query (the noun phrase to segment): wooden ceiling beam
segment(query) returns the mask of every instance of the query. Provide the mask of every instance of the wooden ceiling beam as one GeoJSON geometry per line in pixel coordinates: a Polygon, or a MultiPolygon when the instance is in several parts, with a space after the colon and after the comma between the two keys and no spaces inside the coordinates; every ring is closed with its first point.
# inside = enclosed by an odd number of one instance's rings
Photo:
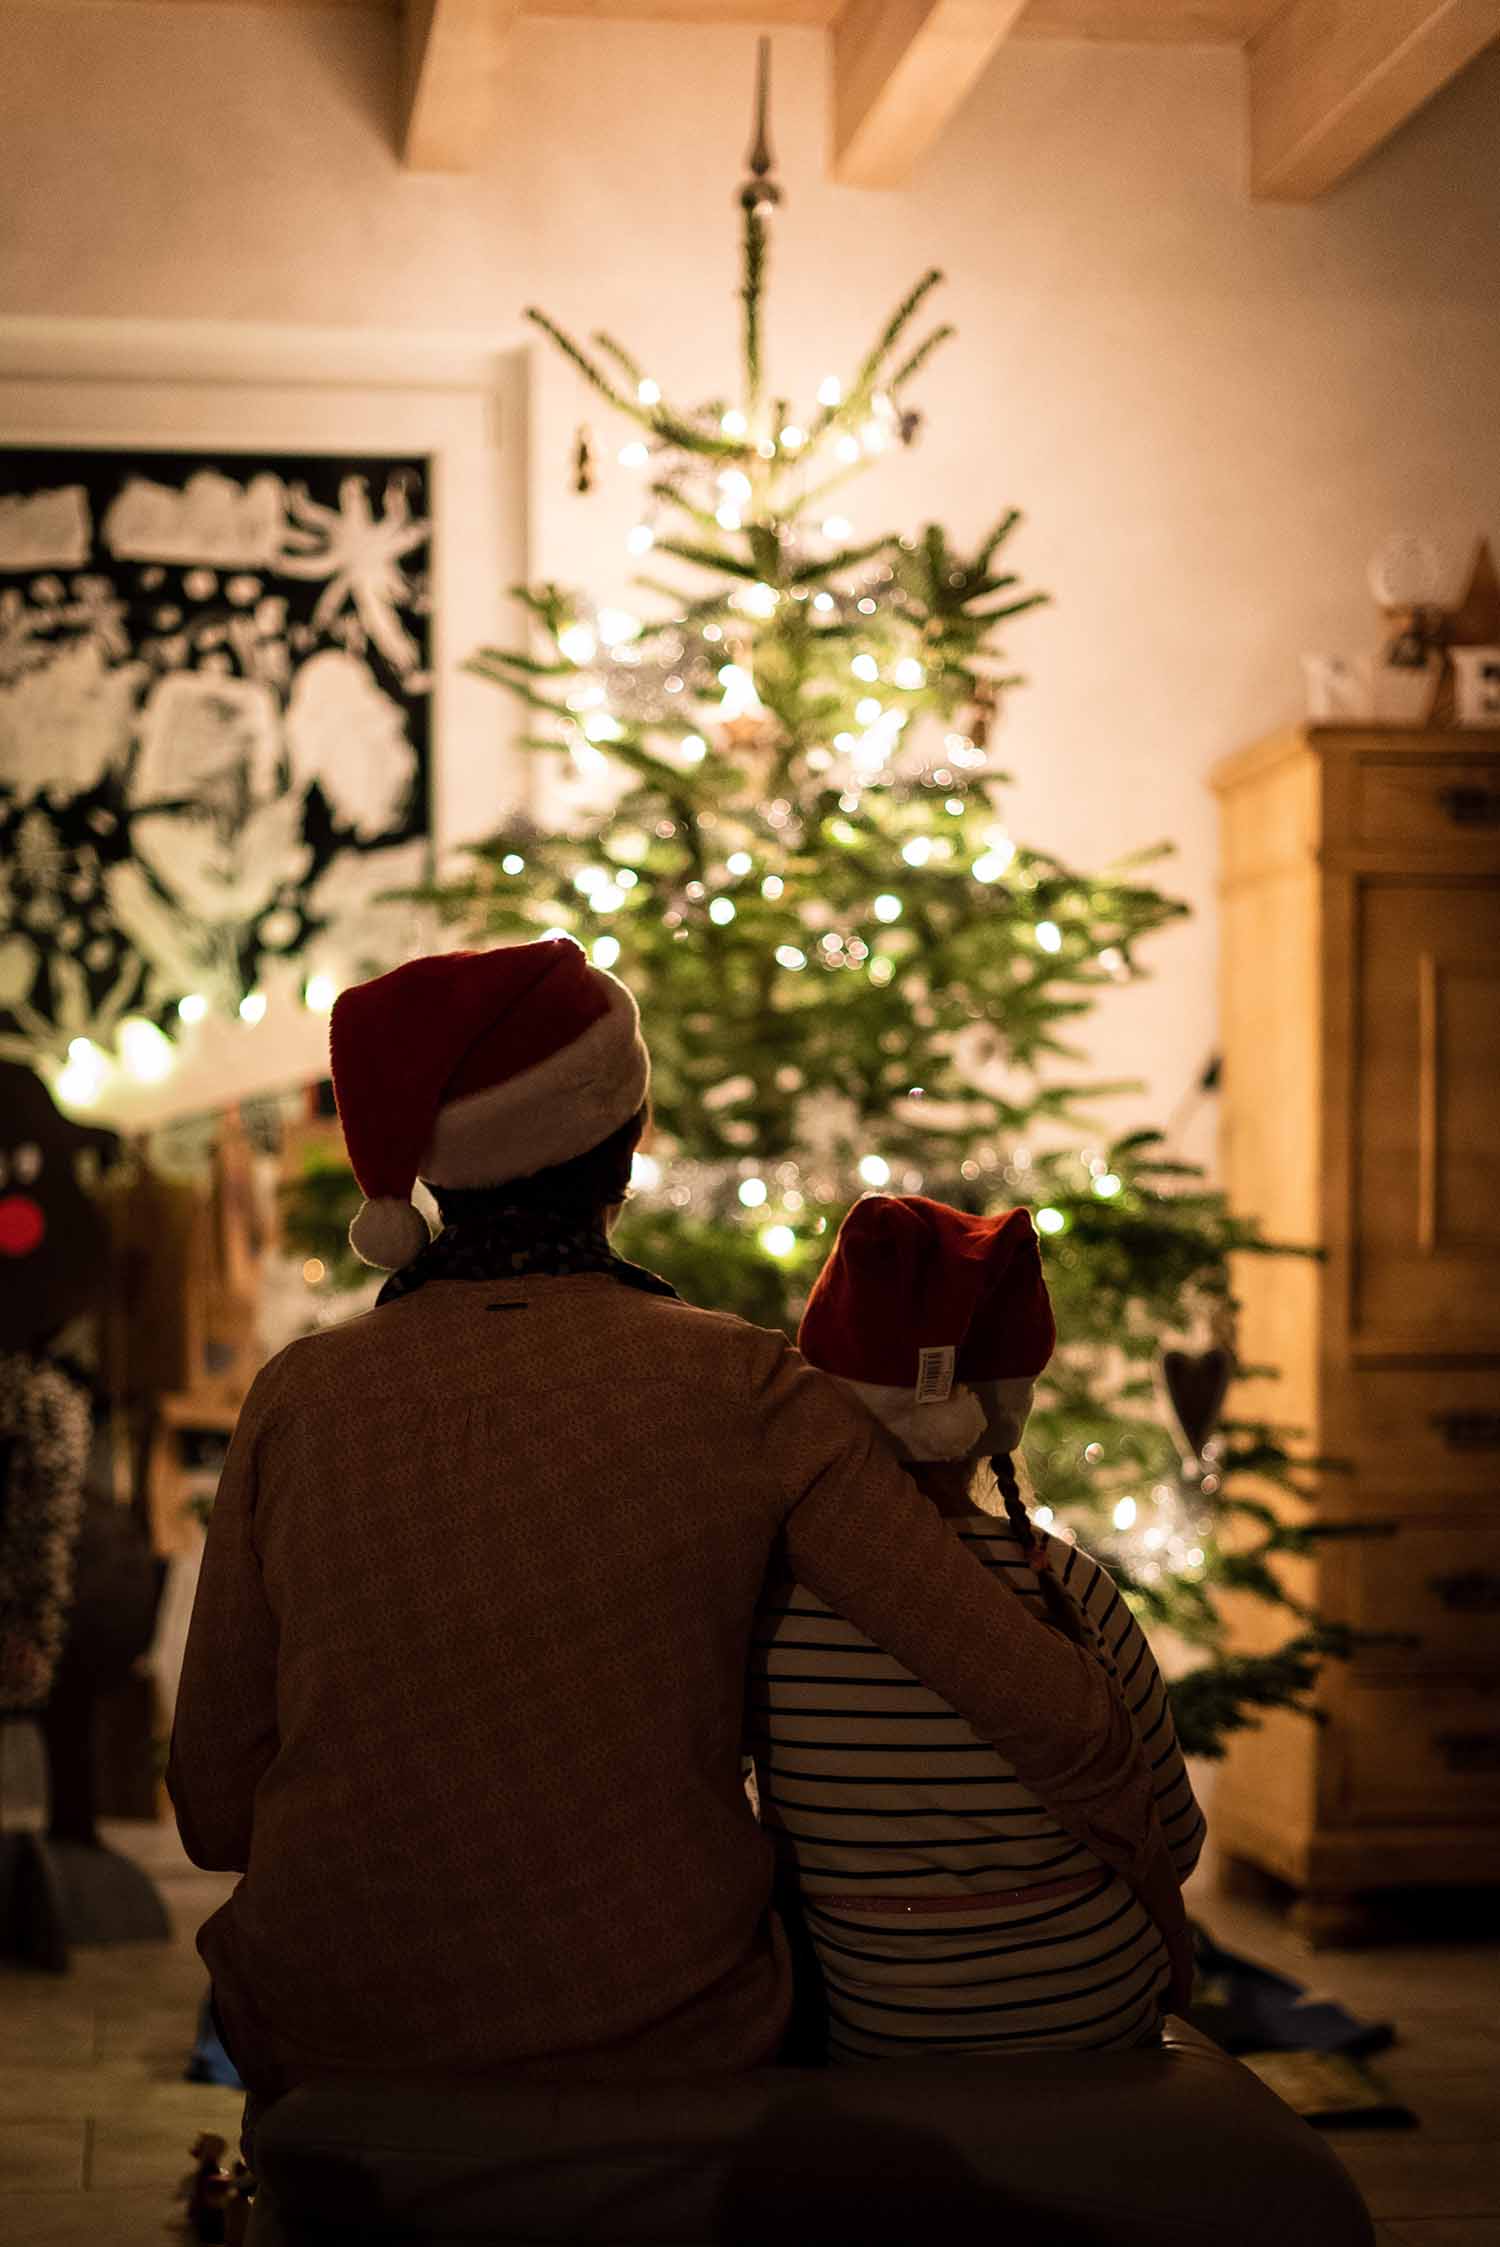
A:
{"type": "Polygon", "coordinates": [[[1293,0],[1247,43],[1252,192],[1259,199],[1313,200],[1357,166],[1500,33],[1500,0],[1293,0]]]}
{"type": "Polygon", "coordinates": [[[961,105],[1026,4],[1026,0],[848,0],[832,29],[834,177],[842,184],[870,188],[900,186],[961,105]]]}
{"type": "Polygon", "coordinates": [[[399,145],[403,166],[413,171],[462,172],[475,167],[494,129],[500,71],[510,27],[521,11],[521,0],[404,0],[402,15],[399,145]]]}

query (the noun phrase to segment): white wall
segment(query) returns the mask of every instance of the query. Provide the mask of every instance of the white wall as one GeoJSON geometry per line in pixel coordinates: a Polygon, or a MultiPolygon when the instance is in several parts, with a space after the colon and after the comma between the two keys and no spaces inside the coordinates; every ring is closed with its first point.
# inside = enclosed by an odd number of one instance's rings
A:
{"type": "MultiPolygon", "coordinates": [[[[1010,500],[1027,510],[1019,560],[1057,605],[1017,629],[1012,647],[1035,684],[1014,702],[1003,738],[1017,831],[1086,862],[1168,836],[1182,853],[1171,878],[1199,918],[1157,947],[1157,981],[1112,1003],[1095,1043],[1101,1069],[1148,1076],[1147,1113],[1166,1114],[1213,1043],[1213,817],[1203,777],[1219,755],[1300,711],[1300,651],[1367,644],[1374,628],[1363,565],[1387,530],[1425,526],[1462,554],[1480,529],[1500,534],[1500,51],[1490,54],[1338,192],[1311,208],[1254,207],[1245,196],[1240,60],[1233,52],[1024,44],[1004,53],[908,193],[878,197],[825,185],[823,46],[801,32],[777,40],[776,138],[790,200],[780,233],[770,341],[780,385],[795,395],[850,358],[905,285],[930,261],[948,270],[945,307],[962,332],[924,387],[931,420],[922,447],[853,491],[860,529],[931,515],[972,536],[1010,500]]],[[[533,299],[568,324],[621,331],[672,390],[691,396],[723,387],[735,342],[735,217],[753,45],[747,33],[528,23],[518,36],[491,163],[471,179],[405,177],[390,154],[391,20],[360,13],[157,5],[7,8],[0,87],[0,312],[458,331],[504,346],[533,299]]],[[[593,502],[568,496],[565,454],[584,401],[567,371],[540,360],[535,414],[534,567],[619,592],[631,480],[621,470],[593,502]]],[[[1205,1116],[1188,1145],[1211,1145],[1205,1116]]]]}

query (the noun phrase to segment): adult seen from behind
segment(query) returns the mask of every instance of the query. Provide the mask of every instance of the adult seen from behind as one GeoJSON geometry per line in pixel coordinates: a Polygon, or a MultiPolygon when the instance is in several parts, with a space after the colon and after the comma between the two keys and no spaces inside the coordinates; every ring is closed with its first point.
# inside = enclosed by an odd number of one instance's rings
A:
{"type": "Polygon", "coordinates": [[[747,2068],[777,2055],[791,1998],[786,1942],[770,1905],[773,1854],[740,1782],[746,1665],[754,1614],[773,1547],[783,1546],[797,1579],[903,1663],[1013,1763],[1067,1831],[1123,1876],[1187,1966],[1181,1899],[1140,1747],[1114,1683],[1094,1656],[1035,1616],[963,1546],[907,1478],[868,1415],[778,1335],[680,1302],[664,1282],[619,1260],[608,1241],[648,1099],[648,1063],[633,999],[567,940],[416,960],[341,996],[332,1016],[333,1085],[365,1204],[351,1238],[394,1274],[370,1313],[293,1343],[261,1372],[242,1411],[212,1516],[181,1684],[167,1783],[193,1860],[242,1878],[199,1935],[228,2049],[259,2100],[324,2074],[683,2073],[747,2068]],[[444,1228],[432,1242],[409,1197],[419,1174],[436,1194],[444,1228]]]}

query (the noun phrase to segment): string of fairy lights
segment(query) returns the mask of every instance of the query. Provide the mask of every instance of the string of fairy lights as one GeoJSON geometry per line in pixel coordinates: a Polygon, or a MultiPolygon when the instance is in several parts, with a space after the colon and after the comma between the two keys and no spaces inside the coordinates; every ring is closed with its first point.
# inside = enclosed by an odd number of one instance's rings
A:
{"type": "MultiPolygon", "coordinates": [[[[70,1112],[85,1113],[99,1107],[119,1080],[140,1087],[162,1086],[175,1074],[199,1027],[209,1021],[215,1010],[208,996],[197,991],[184,993],[172,1009],[182,1029],[173,1038],[157,1021],[146,1015],[124,1015],[115,1027],[112,1048],[99,1037],[75,1036],[66,1043],[65,1055],[51,1074],[51,1089],[59,1104],[70,1112]]],[[[300,986],[301,1004],[313,1015],[329,1015],[339,990],[333,975],[319,971],[309,974],[300,986]]],[[[239,1023],[252,1030],[265,1020],[270,1002],[266,990],[253,986],[242,993],[235,1009],[239,1023]]]]}

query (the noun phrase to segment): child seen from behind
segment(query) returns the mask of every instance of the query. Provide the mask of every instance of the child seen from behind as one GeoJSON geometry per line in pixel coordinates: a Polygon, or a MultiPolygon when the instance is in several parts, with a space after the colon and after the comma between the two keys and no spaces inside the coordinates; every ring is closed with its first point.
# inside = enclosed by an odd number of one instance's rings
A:
{"type": "MultiPolygon", "coordinates": [[[[799,1583],[772,1579],[763,1598],[750,1658],[750,1727],[762,1819],[777,1839],[821,1973],[832,2062],[1042,2048],[1119,2049],[1157,2040],[1171,1976],[1165,1942],[1130,1886],[1075,1839],[959,1716],[799,1583]]],[[[807,1360],[835,1376],[882,1424],[899,1456],[963,1543],[1034,1609],[1096,1655],[1118,1684],[1152,1771],[1158,1818],[1180,1881],[1194,1869],[1204,1834],[1160,1676],[1143,1634],[1106,1572],[1072,1543],[1034,1528],[1020,1491],[1014,1460],[1034,1387],[1056,1341],[1036,1236],[1026,1211],[978,1218],[920,1197],[868,1196],[851,1211],[809,1301],[798,1339],[807,1360]]]]}

